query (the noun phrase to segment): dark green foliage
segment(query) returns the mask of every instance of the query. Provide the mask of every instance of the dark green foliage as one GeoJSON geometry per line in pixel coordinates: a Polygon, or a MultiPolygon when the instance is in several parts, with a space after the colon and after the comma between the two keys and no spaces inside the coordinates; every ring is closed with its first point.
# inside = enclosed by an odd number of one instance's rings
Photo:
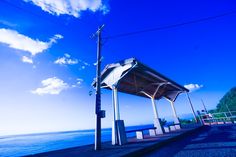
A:
{"type": "Polygon", "coordinates": [[[182,119],[180,119],[180,123],[183,125],[184,124],[188,124],[192,123],[192,120],[182,119]]]}
{"type": "Polygon", "coordinates": [[[233,88],[222,97],[224,98],[222,98],[217,106],[217,112],[228,112],[227,105],[230,111],[236,111],[236,87],[233,88]]]}
{"type": "Polygon", "coordinates": [[[210,113],[217,113],[217,110],[215,109],[212,109],[207,111],[210,113]]]}
{"type": "Polygon", "coordinates": [[[166,122],[165,118],[161,119],[160,118],[160,122],[163,127],[165,125],[167,121],[166,122]]]}

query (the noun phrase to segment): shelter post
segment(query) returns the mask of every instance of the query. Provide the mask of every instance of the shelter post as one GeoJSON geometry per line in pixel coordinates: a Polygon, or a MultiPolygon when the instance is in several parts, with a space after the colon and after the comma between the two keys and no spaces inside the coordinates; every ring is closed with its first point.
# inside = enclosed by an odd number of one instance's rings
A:
{"type": "Polygon", "coordinates": [[[113,104],[114,114],[114,118],[112,128],[112,145],[122,145],[126,143],[127,141],[127,139],[125,129],[124,121],[122,120],[120,120],[120,115],[119,106],[118,95],[117,88],[115,85],[112,89],[113,104]]]}
{"type": "Polygon", "coordinates": [[[151,98],[153,108],[154,116],[154,125],[156,128],[156,133],[159,134],[163,134],[164,133],[163,128],[160,121],[157,110],[156,105],[155,99],[153,98],[151,98]]]}
{"type": "Polygon", "coordinates": [[[180,122],[176,112],[176,110],[174,106],[174,102],[172,101],[170,101],[171,106],[173,114],[174,120],[174,122],[176,129],[180,129],[180,122]]]}
{"type": "Polygon", "coordinates": [[[116,107],[115,102],[116,104],[115,98],[115,93],[114,95],[115,91],[115,90],[116,89],[112,88],[112,102],[113,114],[112,129],[112,145],[114,145],[118,144],[117,130],[116,127],[116,108],[115,105],[116,107]]]}
{"type": "Polygon", "coordinates": [[[186,95],[188,99],[189,103],[190,106],[195,120],[196,122],[197,124],[198,122],[197,117],[194,110],[192,102],[188,93],[187,91],[186,94],[186,95]]]}
{"type": "Polygon", "coordinates": [[[113,95],[114,101],[115,115],[115,119],[118,120],[120,120],[120,112],[119,107],[118,94],[117,89],[115,86],[113,89],[113,93],[114,97],[113,95]]]}

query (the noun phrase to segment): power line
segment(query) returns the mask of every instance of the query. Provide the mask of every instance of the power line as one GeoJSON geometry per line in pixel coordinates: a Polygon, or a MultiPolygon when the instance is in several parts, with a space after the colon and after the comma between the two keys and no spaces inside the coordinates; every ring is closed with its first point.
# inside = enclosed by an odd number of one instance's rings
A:
{"type": "MultiPolygon", "coordinates": [[[[39,14],[38,14],[34,12],[24,8],[20,7],[15,4],[10,2],[7,0],[0,0],[0,2],[2,1],[11,6],[16,8],[17,9],[22,11],[27,12],[32,15],[39,17],[43,15],[39,14]]],[[[66,26],[67,25],[63,22],[58,22],[60,21],[53,19],[55,18],[50,18],[47,16],[43,16],[43,18],[49,19],[46,21],[53,23],[53,24],[58,23],[58,24],[66,26]]],[[[79,17],[75,17],[72,15],[68,14],[67,13],[68,17],[72,18],[72,17],[77,19],[78,18],[80,22],[87,24],[91,24],[89,23],[83,19],[79,17]]],[[[66,12],[65,11],[56,7],[52,5],[48,5],[50,4],[46,5],[54,10],[62,12],[61,13],[61,15],[63,15],[62,13],[66,12]]],[[[33,2],[30,2],[29,4],[34,6],[41,7],[36,5],[33,2]]],[[[46,13],[52,16],[56,16],[54,14],[48,13],[46,13]]],[[[42,2],[44,1],[40,0],[38,1],[42,2]]],[[[44,12],[48,12],[43,10],[42,10],[44,12]]]]}
{"type": "MultiPolygon", "coordinates": [[[[42,17],[42,15],[40,14],[38,14],[34,12],[24,8],[20,7],[17,5],[8,1],[9,0],[2,0],[1,1],[6,3],[4,4],[6,4],[13,7],[17,9],[25,12],[31,14],[29,15],[33,15],[37,17],[42,17]]],[[[60,21],[53,19],[55,18],[50,18],[47,16],[43,16],[44,20],[46,18],[48,22],[51,22],[53,24],[57,23],[64,26],[67,25],[63,22],[60,22],[60,21]]],[[[65,12],[64,11],[60,9],[53,6],[49,6],[53,9],[61,12],[65,12]]],[[[79,20],[87,25],[88,25],[88,23],[80,18],[79,20]]],[[[33,3],[30,4],[33,5],[33,3]]],[[[42,2],[41,0],[40,2],[42,2]]]]}
{"type": "Polygon", "coordinates": [[[176,24],[169,25],[161,27],[152,28],[141,30],[131,32],[116,34],[118,35],[113,35],[102,38],[105,39],[111,39],[123,37],[135,35],[144,33],[149,32],[157,31],[162,30],[178,27],[191,24],[207,21],[222,17],[234,14],[236,13],[236,11],[232,11],[230,12],[229,12],[221,14],[214,16],[212,16],[208,17],[195,20],[185,22],[176,24]]]}
{"type": "MultiPolygon", "coordinates": [[[[6,4],[17,9],[30,14],[31,15],[35,16],[40,18],[42,16],[34,12],[27,9],[25,9],[21,7],[20,7],[17,5],[8,1],[9,0],[1,0],[1,1],[6,3],[4,4],[6,4]]],[[[44,20],[46,18],[48,22],[52,22],[50,23],[55,24],[55,22],[58,23],[58,21],[47,17],[45,16],[44,15],[44,20]]],[[[61,23],[59,24],[63,24],[63,25],[65,24],[61,23]]]]}

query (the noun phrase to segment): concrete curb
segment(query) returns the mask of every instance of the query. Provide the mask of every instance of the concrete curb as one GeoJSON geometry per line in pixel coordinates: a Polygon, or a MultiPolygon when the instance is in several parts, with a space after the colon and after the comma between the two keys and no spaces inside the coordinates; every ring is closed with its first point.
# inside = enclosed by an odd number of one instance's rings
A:
{"type": "Polygon", "coordinates": [[[189,136],[197,132],[197,131],[201,131],[206,128],[210,126],[201,126],[197,128],[186,132],[182,134],[176,136],[172,138],[165,140],[161,142],[158,142],[148,147],[146,147],[142,149],[140,149],[136,151],[129,153],[123,156],[124,157],[129,157],[134,156],[132,157],[137,157],[145,155],[147,155],[145,154],[153,151],[172,142],[176,141],[184,137],[189,136]]]}

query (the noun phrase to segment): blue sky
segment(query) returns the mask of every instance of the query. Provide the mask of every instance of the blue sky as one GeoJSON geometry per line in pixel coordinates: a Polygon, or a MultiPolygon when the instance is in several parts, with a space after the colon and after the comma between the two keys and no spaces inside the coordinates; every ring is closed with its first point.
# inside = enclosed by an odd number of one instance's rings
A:
{"type": "MultiPolygon", "coordinates": [[[[1,74],[0,81],[0,113],[0,135],[40,132],[85,129],[94,128],[94,105],[95,101],[94,94],[90,96],[89,91],[94,91],[90,84],[95,76],[96,48],[96,40],[89,38],[101,24],[105,24],[103,37],[124,33],[182,23],[231,12],[236,10],[236,4],[234,0],[198,0],[190,1],[184,0],[164,1],[148,0],[144,1],[126,0],[115,1],[87,0],[76,1],[68,0],[59,0],[52,3],[47,0],[1,0],[0,5],[0,70],[1,74]]],[[[189,85],[196,90],[190,93],[196,110],[202,109],[201,99],[203,99],[208,109],[213,109],[221,98],[231,87],[235,86],[236,74],[235,52],[236,20],[235,13],[225,16],[205,21],[168,29],[106,40],[102,48],[103,66],[127,58],[134,57],[161,73],[182,85],[189,85]]],[[[151,123],[153,118],[150,100],[120,93],[121,118],[125,120],[126,125],[142,124],[151,123]]],[[[107,116],[103,121],[103,127],[111,127],[111,91],[102,90],[102,108],[107,111],[107,116]]],[[[186,98],[184,94],[176,100],[177,114],[184,114],[191,112],[186,98]]],[[[171,109],[169,103],[163,99],[156,103],[161,117],[171,116],[171,109]]]]}

